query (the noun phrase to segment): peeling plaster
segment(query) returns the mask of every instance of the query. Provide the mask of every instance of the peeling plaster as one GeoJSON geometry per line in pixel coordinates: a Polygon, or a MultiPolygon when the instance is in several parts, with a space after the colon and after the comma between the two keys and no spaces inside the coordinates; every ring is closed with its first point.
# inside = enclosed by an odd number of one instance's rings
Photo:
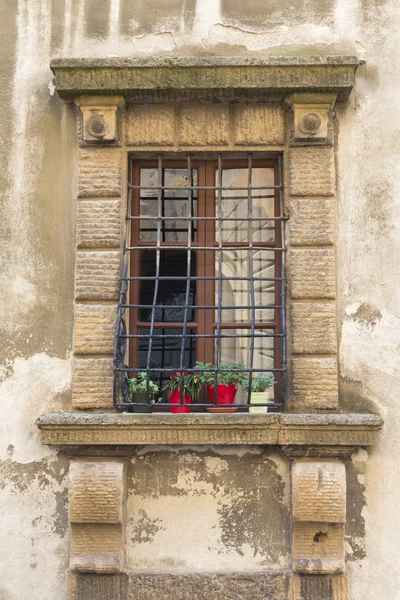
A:
{"type": "Polygon", "coordinates": [[[145,570],[159,569],[220,570],[259,570],[265,568],[287,568],[289,541],[289,510],[288,506],[289,470],[287,462],[271,450],[254,455],[247,453],[241,456],[217,454],[208,448],[201,451],[187,448],[173,451],[154,449],[144,455],[139,453],[132,461],[132,467],[128,475],[131,491],[128,500],[128,536],[132,543],[127,550],[130,568],[145,570]],[[150,528],[153,522],[157,528],[150,528]]]}

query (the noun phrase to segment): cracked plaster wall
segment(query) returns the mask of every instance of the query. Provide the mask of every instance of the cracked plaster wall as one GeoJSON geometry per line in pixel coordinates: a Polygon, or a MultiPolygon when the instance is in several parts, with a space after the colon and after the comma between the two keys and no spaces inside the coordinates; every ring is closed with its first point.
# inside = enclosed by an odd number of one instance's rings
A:
{"type": "MultiPolygon", "coordinates": [[[[0,3],[2,58],[0,66],[1,140],[0,194],[3,211],[1,222],[1,421],[1,462],[2,545],[0,551],[0,597],[4,600],[63,598],[67,559],[65,458],[40,445],[34,419],[42,412],[67,408],[70,401],[70,352],[71,348],[75,221],[76,144],[74,111],[56,98],[49,65],[50,58],[158,54],[279,54],[356,53],[368,63],[358,71],[356,87],[347,105],[338,109],[340,128],[337,159],[339,191],[338,222],[341,401],[351,411],[374,405],[387,421],[380,444],[369,453],[357,452],[349,466],[349,525],[347,533],[349,563],[352,574],[352,600],[400,599],[400,570],[397,559],[400,535],[400,520],[395,516],[400,478],[396,463],[397,441],[400,436],[398,391],[400,382],[399,260],[399,119],[397,58],[400,20],[397,0],[250,0],[244,5],[238,0],[60,0],[4,0],[0,3]]],[[[209,534],[215,531],[213,553],[243,567],[243,553],[250,566],[285,565],[287,551],[269,539],[260,540],[229,528],[223,509],[237,504],[241,489],[239,476],[242,457],[237,456],[236,466],[209,448],[205,453],[186,450],[172,457],[173,465],[160,497],[175,498],[170,507],[151,497],[151,488],[132,491],[129,502],[130,565],[144,564],[158,555],[154,542],[168,532],[174,541],[171,557],[178,564],[182,557],[178,527],[170,521],[175,500],[183,521],[188,526],[191,507],[206,504],[210,518],[198,535],[200,547],[205,550],[209,534]],[[238,473],[236,480],[227,478],[226,464],[238,473]],[[137,553],[132,552],[142,535],[147,536],[137,553]],[[275,549],[267,556],[267,544],[275,549]],[[194,482],[188,490],[185,480],[194,482]]],[[[254,468],[267,473],[270,484],[279,476],[285,482],[285,466],[265,454],[255,455],[254,468]]],[[[132,472],[145,473],[171,458],[169,451],[154,456],[152,452],[134,457],[132,472]]],[[[284,518],[286,492],[272,494],[284,518]]],[[[186,558],[186,566],[193,567],[193,547],[186,558]]]]}

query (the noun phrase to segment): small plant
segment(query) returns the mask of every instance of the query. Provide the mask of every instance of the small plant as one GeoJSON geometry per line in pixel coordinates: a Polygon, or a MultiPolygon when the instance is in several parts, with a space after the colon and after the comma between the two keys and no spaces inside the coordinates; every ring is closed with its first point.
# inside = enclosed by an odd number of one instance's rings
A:
{"type": "MultiPolygon", "coordinates": [[[[251,387],[251,391],[256,393],[265,392],[269,388],[276,384],[276,381],[273,375],[268,374],[264,373],[257,373],[257,375],[252,378],[251,387]]],[[[247,378],[243,383],[243,387],[246,392],[249,388],[249,381],[247,378]]]]}
{"type": "MultiPolygon", "coordinates": [[[[237,388],[239,384],[246,382],[246,374],[242,371],[237,369],[244,369],[244,365],[239,362],[228,365],[218,365],[218,376],[217,380],[218,385],[223,385],[228,386],[233,385],[237,388]]],[[[214,386],[216,377],[215,378],[217,368],[209,363],[204,364],[200,362],[196,362],[196,367],[199,371],[199,377],[202,383],[210,386],[214,386]]]]}
{"type": "Polygon", "coordinates": [[[155,397],[160,393],[160,388],[155,382],[148,378],[147,374],[144,372],[138,372],[136,378],[129,379],[129,388],[131,395],[131,397],[137,394],[147,394],[151,402],[155,402],[155,397]]]}
{"type": "Polygon", "coordinates": [[[200,391],[202,382],[200,379],[198,372],[177,371],[175,374],[171,375],[168,381],[163,385],[163,391],[167,392],[169,398],[175,391],[182,392],[183,396],[189,396],[194,401],[198,398],[200,391]]]}

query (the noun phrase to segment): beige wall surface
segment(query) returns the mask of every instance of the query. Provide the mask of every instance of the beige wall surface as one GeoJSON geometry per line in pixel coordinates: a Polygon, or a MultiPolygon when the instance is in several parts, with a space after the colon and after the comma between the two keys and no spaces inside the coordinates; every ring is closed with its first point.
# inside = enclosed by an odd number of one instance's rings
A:
{"type": "MultiPolygon", "coordinates": [[[[338,107],[338,278],[341,396],[342,406],[353,412],[374,404],[386,422],[380,443],[368,455],[363,449],[354,454],[347,469],[349,484],[347,546],[353,600],[400,599],[398,491],[400,483],[397,454],[400,431],[398,392],[400,385],[400,255],[399,85],[398,62],[400,14],[397,0],[247,0],[19,0],[1,0],[0,7],[1,39],[0,102],[1,286],[0,512],[1,516],[0,593],[1,600],[62,600],[67,562],[67,457],[41,445],[34,421],[40,413],[69,409],[71,400],[71,357],[73,316],[77,154],[75,109],[62,103],[56,95],[49,63],[52,58],[163,55],[248,55],[355,54],[368,63],[358,69],[356,86],[348,102],[338,107]]],[[[132,461],[129,482],[127,552],[129,568],[150,569],[156,567],[196,569],[195,544],[199,544],[202,568],[209,569],[213,558],[225,561],[234,569],[287,568],[288,550],[287,532],[288,478],[287,466],[277,454],[231,448],[226,456],[219,449],[145,450],[132,461]],[[261,536],[250,523],[243,528],[242,519],[255,505],[250,493],[269,506],[281,529],[280,539],[265,507],[255,516],[270,523],[261,536]],[[170,517],[175,508],[179,513],[188,552],[183,556],[179,527],[170,517]],[[197,523],[189,515],[204,506],[208,517],[197,523]],[[167,542],[171,544],[169,559],[159,551],[167,542]],[[156,471],[161,488],[148,480],[156,471]],[[214,544],[209,555],[205,550],[211,538],[214,544]]]]}

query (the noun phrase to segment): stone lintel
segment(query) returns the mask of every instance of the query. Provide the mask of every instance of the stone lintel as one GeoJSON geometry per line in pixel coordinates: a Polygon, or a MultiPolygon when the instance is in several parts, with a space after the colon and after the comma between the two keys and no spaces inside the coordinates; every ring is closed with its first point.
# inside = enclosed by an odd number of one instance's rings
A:
{"type": "Polygon", "coordinates": [[[164,57],[93,59],[56,59],[51,62],[51,68],[56,77],[56,89],[61,99],[70,100],[84,94],[101,94],[124,95],[127,100],[142,102],[146,99],[165,102],[167,93],[169,99],[185,99],[189,101],[203,95],[204,91],[210,92],[210,98],[219,99],[226,96],[227,91],[233,98],[237,91],[238,97],[258,95],[284,100],[287,94],[296,92],[337,94],[337,100],[342,101],[347,99],[354,84],[355,71],[358,65],[358,58],[351,56],[303,56],[297,57],[164,57]]]}
{"type": "Polygon", "coordinates": [[[375,444],[383,424],[381,417],[371,414],[269,414],[265,415],[233,414],[223,415],[201,414],[177,415],[168,414],[138,415],[125,413],[121,414],[110,414],[49,413],[40,417],[37,422],[44,444],[63,446],[95,446],[104,445],[113,446],[150,444],[155,445],[219,444],[238,445],[326,446],[366,446],[375,444]]]}

